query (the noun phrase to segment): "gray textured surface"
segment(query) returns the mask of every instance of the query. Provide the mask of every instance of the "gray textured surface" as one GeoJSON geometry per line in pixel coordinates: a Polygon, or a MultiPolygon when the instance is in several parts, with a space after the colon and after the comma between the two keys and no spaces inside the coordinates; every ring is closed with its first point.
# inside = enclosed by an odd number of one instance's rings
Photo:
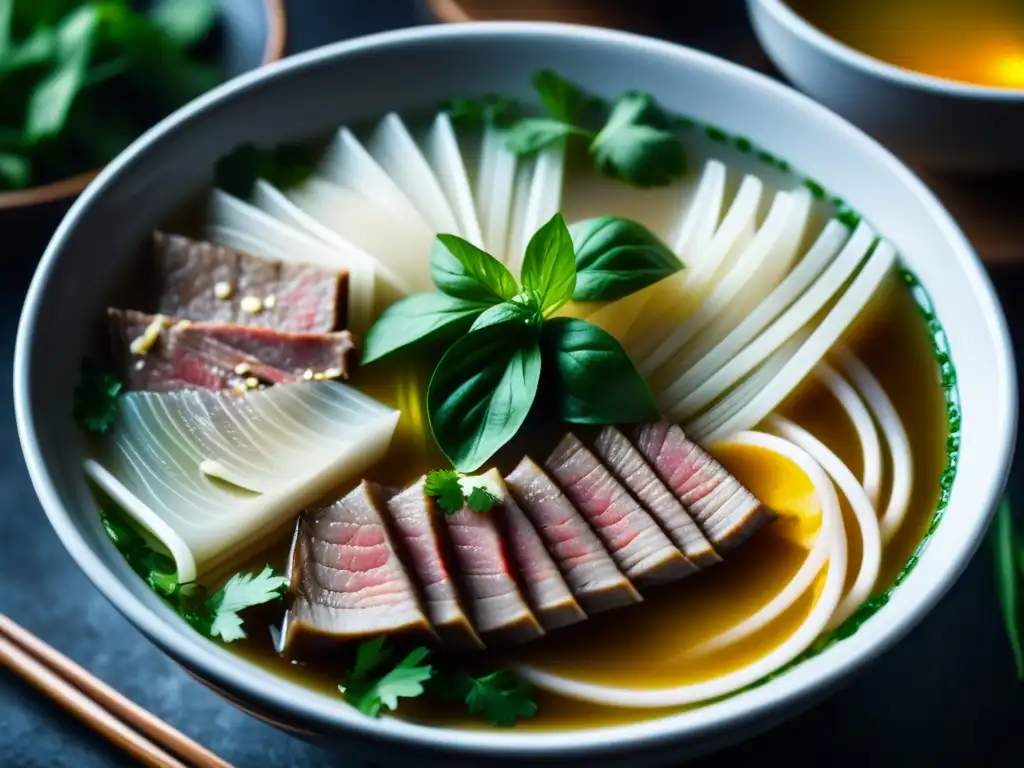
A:
{"type": "MultiPolygon", "coordinates": [[[[1024,690],[1015,681],[992,587],[991,560],[986,547],[944,601],[912,635],[841,692],[806,715],[759,738],[702,762],[706,766],[746,765],[786,759],[790,764],[987,765],[1012,759],[1024,722],[1024,690]]],[[[331,755],[285,735],[239,712],[185,674],[130,627],[83,577],[52,533],[31,489],[17,443],[11,408],[11,361],[17,316],[41,243],[5,227],[0,239],[0,402],[9,404],[0,411],[0,487],[4,503],[0,515],[0,609],[142,705],[239,767],[355,766],[342,755],[331,755]]],[[[92,768],[133,763],[6,670],[0,668],[0,767],[92,768]]],[[[292,51],[351,35],[418,21],[417,4],[395,0],[291,0],[289,47],[292,51]]],[[[1014,306],[1013,298],[1024,278],[1024,268],[1001,267],[994,271],[1018,344],[1024,343],[1024,308],[1014,306]]],[[[744,32],[738,49],[713,36],[706,46],[720,53],[750,48],[744,32]]],[[[1020,473],[1013,482],[1019,498],[1024,498],[1020,473]]]]}

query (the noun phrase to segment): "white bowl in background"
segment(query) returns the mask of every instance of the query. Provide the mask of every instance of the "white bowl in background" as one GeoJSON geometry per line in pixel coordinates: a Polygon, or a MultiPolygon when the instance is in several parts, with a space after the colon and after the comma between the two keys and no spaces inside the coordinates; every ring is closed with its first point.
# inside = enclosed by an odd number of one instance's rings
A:
{"type": "Polygon", "coordinates": [[[879,140],[909,162],[938,170],[991,172],[1024,170],[1024,90],[966,84],[921,74],[867,56],[823,33],[791,9],[783,0],[747,0],[751,21],[759,41],[775,65],[796,86],[879,140]]]}
{"type": "Polygon", "coordinates": [[[869,137],[819,104],[770,78],[700,52],[653,39],[602,29],[543,23],[484,23],[434,26],[391,32],[335,44],[289,58],[224,84],[155,126],[110,164],[75,203],[48,246],[29,291],[18,333],[14,372],[16,420],[29,471],[41,503],[65,547],[96,586],[144,634],[196,676],[241,707],[289,731],[338,749],[352,759],[370,757],[375,762],[456,765],[601,762],[637,766],[652,761],[675,762],[765,729],[823,697],[906,634],[953,584],[982,540],[1009,470],[1016,425],[1016,377],[1006,323],[984,270],[953,219],[907,168],[869,137]],[[386,113],[431,108],[453,96],[497,91],[528,99],[530,75],[549,66],[603,97],[643,87],[670,109],[748,137],[843,197],[892,242],[930,294],[956,364],[963,417],[960,460],[945,515],[914,569],[885,605],[854,634],[763,685],[702,706],[626,726],[544,732],[445,729],[391,718],[369,719],[337,697],[312,691],[268,672],[194,632],[132,572],[103,531],[81,467],[83,451],[72,415],[73,392],[82,359],[116,287],[154,225],[210,183],[214,162],[241,141],[268,143],[299,139],[386,113]]]}

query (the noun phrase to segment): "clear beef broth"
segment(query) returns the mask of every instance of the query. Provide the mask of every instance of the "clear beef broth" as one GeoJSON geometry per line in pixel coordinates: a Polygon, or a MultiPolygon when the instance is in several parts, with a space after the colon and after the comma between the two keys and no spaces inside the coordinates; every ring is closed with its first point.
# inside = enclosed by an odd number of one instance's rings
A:
{"type": "MultiPolygon", "coordinates": [[[[497,656],[506,662],[527,661],[557,670],[586,670],[586,679],[610,684],[647,683],[653,688],[701,681],[732,671],[760,657],[793,631],[809,610],[814,598],[813,590],[776,622],[745,641],[705,657],[699,665],[675,665],[673,659],[764,604],[797,572],[806,551],[777,538],[759,534],[718,565],[678,583],[646,591],[644,603],[591,617],[580,624],[555,631],[542,640],[497,656]]],[[[905,525],[883,552],[883,568],[875,592],[888,587],[918,545],[935,509],[945,460],[946,414],[928,333],[908,292],[895,278],[874,306],[871,322],[860,324],[849,340],[853,351],[869,366],[892,400],[907,430],[914,458],[913,496],[905,525]]],[[[396,364],[369,367],[353,376],[352,383],[382,401],[406,409],[388,460],[373,470],[372,478],[392,486],[405,486],[429,469],[442,465],[418,412],[407,404],[424,393],[414,365],[396,364]]],[[[282,676],[323,692],[335,692],[346,671],[346,663],[280,659],[272,648],[270,627],[280,619],[280,605],[246,616],[251,637],[230,649],[282,676]]],[[[781,410],[817,436],[856,472],[861,460],[854,430],[833,395],[812,382],[791,397],[781,410]]],[[[516,725],[518,729],[553,729],[628,722],[662,716],[667,710],[604,708],[539,692],[539,715],[516,725]]],[[[496,464],[505,472],[526,452],[542,463],[566,426],[530,430],[503,451],[496,464]]],[[[488,727],[466,716],[464,708],[422,705],[413,700],[401,708],[402,716],[431,723],[471,728],[488,727]]],[[[248,564],[284,567],[289,542],[281,538],[248,564]]],[[[853,544],[848,573],[856,573],[860,545],[853,544]]],[[[589,437],[593,428],[575,429],[581,437],[589,437]]]]}

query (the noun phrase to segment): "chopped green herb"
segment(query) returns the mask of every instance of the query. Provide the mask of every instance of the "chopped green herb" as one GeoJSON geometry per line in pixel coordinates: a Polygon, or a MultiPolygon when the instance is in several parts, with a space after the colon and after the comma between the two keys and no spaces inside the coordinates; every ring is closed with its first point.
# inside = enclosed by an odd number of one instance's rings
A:
{"type": "Polygon", "coordinates": [[[115,509],[104,506],[100,512],[101,521],[106,533],[132,569],[159,595],[163,598],[196,630],[206,636],[230,642],[247,637],[239,613],[244,609],[280,598],[287,586],[287,578],[275,574],[268,564],[259,574],[239,573],[234,575],[209,599],[204,586],[194,582],[179,583],[173,558],[165,552],[158,549],[115,509]]]}
{"type": "Polygon", "coordinates": [[[474,486],[466,498],[466,503],[470,510],[476,513],[486,513],[495,505],[500,502],[499,497],[483,486],[474,486]]]}
{"type": "Polygon", "coordinates": [[[122,382],[112,374],[100,371],[92,361],[87,360],[82,363],[82,372],[80,381],[74,392],[73,416],[80,426],[88,432],[104,433],[110,430],[115,423],[118,411],[117,400],[122,391],[122,382]]]}
{"type": "Polygon", "coordinates": [[[314,173],[316,161],[315,152],[309,145],[298,143],[284,143],[270,149],[259,149],[249,142],[239,146],[218,161],[215,170],[215,185],[237,197],[248,198],[256,181],[261,178],[280,188],[288,188],[301,183],[314,173]]]}
{"type": "Polygon", "coordinates": [[[487,94],[479,99],[463,98],[453,99],[442,104],[442,110],[448,113],[452,121],[456,126],[468,128],[478,128],[488,125],[503,127],[509,125],[518,117],[519,105],[515,100],[494,94],[487,94]]]}
{"type": "Polygon", "coordinates": [[[392,668],[381,674],[382,669],[392,654],[384,648],[385,638],[379,637],[361,644],[357,652],[356,665],[343,686],[338,686],[346,700],[360,711],[372,717],[378,717],[383,706],[394,712],[399,706],[398,698],[416,698],[424,693],[424,684],[433,674],[432,666],[421,664],[430,654],[429,649],[421,647],[413,650],[392,668]]]}
{"type": "Polygon", "coordinates": [[[538,710],[530,684],[513,671],[503,669],[477,678],[463,672],[439,674],[431,682],[429,689],[431,694],[444,701],[464,701],[471,714],[480,716],[497,726],[513,726],[517,719],[534,717],[538,710]]]}
{"type": "Polygon", "coordinates": [[[666,185],[685,171],[685,158],[682,142],[671,130],[671,122],[649,93],[630,92],[616,102],[606,123],[591,144],[590,150],[598,166],[605,174],[642,188],[666,185]]]}
{"type": "Polygon", "coordinates": [[[1018,679],[1024,682],[1024,646],[1022,646],[1022,623],[1021,584],[1024,579],[1024,562],[1020,561],[1024,548],[1024,539],[1015,531],[1011,506],[1008,500],[1004,499],[1000,504],[997,513],[993,533],[996,587],[1018,679]]]}
{"type": "Polygon", "coordinates": [[[448,514],[455,514],[463,508],[465,501],[462,488],[460,482],[461,474],[455,470],[431,470],[427,475],[424,490],[425,494],[435,499],[440,507],[448,514]]]}

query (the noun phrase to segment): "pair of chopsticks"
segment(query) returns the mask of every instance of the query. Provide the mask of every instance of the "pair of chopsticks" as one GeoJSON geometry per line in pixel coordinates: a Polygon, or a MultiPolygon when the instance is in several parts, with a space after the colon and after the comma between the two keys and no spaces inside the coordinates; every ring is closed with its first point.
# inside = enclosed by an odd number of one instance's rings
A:
{"type": "Polygon", "coordinates": [[[144,765],[160,768],[231,768],[230,764],[129,700],[4,615],[0,613],[0,662],[144,765]]]}

